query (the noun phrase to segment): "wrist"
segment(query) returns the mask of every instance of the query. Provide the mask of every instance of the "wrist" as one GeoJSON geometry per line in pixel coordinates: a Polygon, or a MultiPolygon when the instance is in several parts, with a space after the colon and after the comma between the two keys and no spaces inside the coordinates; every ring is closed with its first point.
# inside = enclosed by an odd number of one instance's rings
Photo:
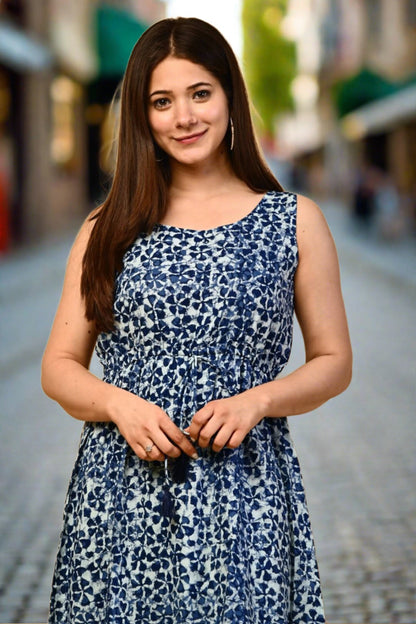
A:
{"type": "Polygon", "coordinates": [[[125,391],[113,385],[109,384],[107,390],[104,402],[104,410],[108,421],[112,422],[118,426],[119,420],[122,415],[123,410],[122,407],[124,404],[123,397],[119,395],[125,391]]]}
{"type": "Polygon", "coordinates": [[[259,421],[263,419],[272,415],[272,397],[268,387],[267,383],[252,388],[246,391],[250,394],[252,399],[255,403],[259,421]]]}

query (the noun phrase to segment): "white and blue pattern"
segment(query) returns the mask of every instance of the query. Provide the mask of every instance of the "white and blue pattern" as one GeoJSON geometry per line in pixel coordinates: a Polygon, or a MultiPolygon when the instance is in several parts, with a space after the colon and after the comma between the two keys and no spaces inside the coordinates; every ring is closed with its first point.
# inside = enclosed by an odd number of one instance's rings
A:
{"type": "MultiPolygon", "coordinates": [[[[174,482],[162,463],[142,461],[133,453],[113,423],[86,423],[66,502],[62,538],[56,566],[49,624],[325,624],[319,578],[300,469],[285,419],[265,419],[250,432],[238,449],[218,452],[199,448],[200,459],[190,462],[185,482],[174,482]],[[173,519],[162,513],[161,502],[167,487],[176,507],[173,519]]],[[[97,351],[104,367],[104,378],[162,407],[180,428],[188,426],[195,411],[211,400],[230,396],[276,378],[287,362],[291,350],[294,301],[293,282],[297,263],[296,222],[296,195],[269,191],[249,215],[233,224],[202,231],[157,225],[150,235],[140,236],[124,256],[124,267],[116,280],[114,332],[98,336],[97,351]]]]}

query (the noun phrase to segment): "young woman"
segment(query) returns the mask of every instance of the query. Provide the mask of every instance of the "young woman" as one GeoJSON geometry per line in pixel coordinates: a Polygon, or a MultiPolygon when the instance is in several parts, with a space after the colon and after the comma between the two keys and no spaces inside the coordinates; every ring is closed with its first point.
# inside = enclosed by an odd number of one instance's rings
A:
{"type": "Polygon", "coordinates": [[[112,187],[106,201],[85,221],[71,251],[61,299],[43,361],[43,387],[71,416],[86,422],[66,502],[62,536],[53,583],[50,623],[173,624],[253,624],[324,623],[318,572],[299,467],[288,431],[287,416],[308,412],[347,388],[351,373],[351,353],[334,245],[322,214],[311,200],[282,190],[260,156],[254,138],[245,87],[233,52],[218,31],[200,19],[166,19],[149,28],[134,47],[123,81],[117,163],[112,187]],[[294,310],[303,330],[306,364],[285,377],[280,375],[290,354],[294,310]],[[92,375],[87,368],[95,345],[104,368],[103,381],[92,375]]]}

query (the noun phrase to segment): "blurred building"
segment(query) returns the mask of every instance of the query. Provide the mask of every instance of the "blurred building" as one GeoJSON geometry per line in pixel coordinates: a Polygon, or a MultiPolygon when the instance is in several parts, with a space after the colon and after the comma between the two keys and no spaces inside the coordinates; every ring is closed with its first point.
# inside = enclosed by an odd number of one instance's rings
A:
{"type": "Polygon", "coordinates": [[[322,189],[351,193],[357,168],[364,166],[374,167],[388,174],[401,194],[415,201],[416,183],[416,0],[291,0],[285,24],[286,34],[297,42],[298,58],[298,75],[293,85],[296,112],[280,121],[278,132],[282,148],[288,156],[312,172],[312,181],[322,189]]]}
{"type": "Polygon", "coordinates": [[[109,164],[103,155],[106,142],[110,140],[107,115],[114,92],[122,78],[129,55],[135,42],[149,24],[163,17],[165,6],[161,0],[70,0],[0,0],[0,253],[16,246],[62,231],[102,199],[109,177],[109,164]]]}
{"type": "Polygon", "coordinates": [[[50,198],[51,168],[49,164],[49,89],[53,73],[53,56],[48,43],[48,24],[45,18],[45,3],[41,0],[36,3],[3,0],[0,4],[0,190],[0,237],[2,250],[10,246],[12,240],[19,241],[36,237],[42,230],[50,208],[50,198]]]}
{"type": "Polygon", "coordinates": [[[65,0],[50,0],[54,10],[54,18],[51,25],[51,35],[54,50],[61,66],[71,78],[83,86],[86,128],[87,162],[86,168],[88,199],[90,205],[98,204],[104,197],[110,184],[113,159],[113,134],[114,122],[111,105],[113,97],[120,83],[130,54],[134,44],[150,23],[159,20],[164,16],[165,6],[161,0],[73,0],[69,3],[65,0]],[[79,52],[74,56],[74,48],[79,52]]]}

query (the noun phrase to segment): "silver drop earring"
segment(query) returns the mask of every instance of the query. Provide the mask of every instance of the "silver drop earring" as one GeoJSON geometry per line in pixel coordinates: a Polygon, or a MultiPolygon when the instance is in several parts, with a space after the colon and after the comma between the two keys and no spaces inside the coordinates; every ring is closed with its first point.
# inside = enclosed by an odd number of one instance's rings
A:
{"type": "Polygon", "coordinates": [[[234,140],[235,134],[233,121],[231,117],[230,118],[230,122],[231,136],[230,151],[233,151],[234,147],[234,140]]]}

